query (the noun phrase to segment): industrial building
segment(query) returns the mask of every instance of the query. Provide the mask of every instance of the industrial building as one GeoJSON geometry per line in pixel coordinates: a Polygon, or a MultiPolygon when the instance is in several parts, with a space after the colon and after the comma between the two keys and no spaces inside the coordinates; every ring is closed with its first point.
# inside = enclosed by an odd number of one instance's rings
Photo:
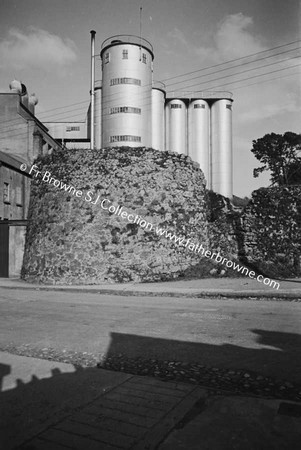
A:
{"type": "Polygon", "coordinates": [[[229,198],[233,196],[232,151],[232,94],[228,92],[205,92],[200,93],[182,92],[166,93],[164,85],[153,81],[153,66],[154,54],[152,45],[144,38],[127,35],[118,35],[106,39],[102,44],[100,54],[102,63],[101,67],[102,83],[98,84],[94,83],[92,89],[94,110],[92,115],[90,106],[86,122],[70,122],[66,123],[50,122],[45,123],[53,136],[69,147],[76,144],[85,146],[93,134],[92,146],[97,148],[123,146],[140,147],[150,147],[162,151],[166,150],[188,155],[199,164],[205,175],[208,188],[229,198]],[[89,123],[92,117],[94,124],[91,134],[89,123]]]}
{"type": "Polygon", "coordinates": [[[62,146],[48,133],[48,129],[35,117],[35,107],[38,98],[34,95],[28,95],[26,85],[14,79],[10,84],[10,91],[0,93],[0,277],[19,276],[22,264],[30,190],[31,177],[28,172],[30,166],[38,155],[50,153],[54,149],[58,149],[62,146]],[[21,170],[21,165],[27,165],[27,170],[21,170]]]}
{"type": "Polygon", "coordinates": [[[36,94],[28,95],[26,85],[14,79],[9,86],[9,92],[0,92],[0,151],[19,158],[27,163],[32,162],[39,155],[48,153],[55,149],[61,148],[60,143],[55,140],[49,133],[47,127],[39,121],[35,114],[35,107],[38,102],[36,94]]]}

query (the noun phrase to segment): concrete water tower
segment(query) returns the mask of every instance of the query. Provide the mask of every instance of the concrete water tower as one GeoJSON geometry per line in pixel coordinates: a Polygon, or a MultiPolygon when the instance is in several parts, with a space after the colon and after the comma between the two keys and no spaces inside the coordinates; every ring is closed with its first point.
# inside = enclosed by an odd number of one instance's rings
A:
{"type": "Polygon", "coordinates": [[[101,49],[102,71],[102,147],[125,146],[152,147],[152,81],[153,51],[152,45],[144,39],[136,36],[126,35],[118,35],[109,38],[103,42],[101,49]]]}

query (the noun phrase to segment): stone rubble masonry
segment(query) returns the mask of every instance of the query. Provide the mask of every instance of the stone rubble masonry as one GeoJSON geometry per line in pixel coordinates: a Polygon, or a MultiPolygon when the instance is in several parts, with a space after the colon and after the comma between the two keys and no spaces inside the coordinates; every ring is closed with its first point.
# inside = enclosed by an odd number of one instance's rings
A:
{"type": "MultiPolygon", "coordinates": [[[[210,244],[210,249],[213,249],[228,259],[236,262],[239,254],[240,244],[239,246],[240,241],[239,237],[240,231],[240,211],[235,211],[229,199],[219,194],[212,191],[208,191],[207,194],[208,218],[208,232],[210,244]]],[[[219,268],[217,266],[215,270],[226,270],[225,265],[219,268]]],[[[230,272],[234,275],[233,271],[230,272]]]]}
{"type": "Polygon", "coordinates": [[[22,276],[27,281],[48,284],[97,284],[103,282],[134,282],[161,281],[192,277],[197,278],[227,276],[243,276],[236,271],[175,243],[164,236],[160,236],[101,207],[101,201],[108,198],[114,206],[121,205],[124,211],[139,216],[147,222],[164,229],[195,244],[199,243],[207,250],[218,253],[229,260],[237,261],[255,271],[269,277],[290,276],[300,276],[301,230],[301,186],[262,188],[253,192],[251,202],[242,210],[234,207],[227,198],[206,189],[206,182],[202,171],[188,156],[172,152],[162,152],[148,148],[117,147],[109,149],[93,150],[84,149],[56,151],[49,155],[39,157],[35,163],[41,172],[40,177],[33,177],[22,276]],[[47,170],[54,178],[83,192],[81,198],[41,179],[47,170]],[[90,202],[86,200],[88,191],[92,192],[90,202]]]}
{"type": "Polygon", "coordinates": [[[33,179],[24,258],[21,278],[33,282],[51,284],[95,284],[103,282],[154,281],[177,279],[197,267],[198,276],[204,275],[199,265],[201,258],[203,267],[215,267],[217,264],[162,237],[102,208],[101,201],[107,197],[115,206],[122,205],[124,210],[140,216],[148,222],[165,228],[179,236],[189,237],[194,244],[198,242],[211,251],[208,233],[208,219],[207,196],[203,172],[198,167],[188,156],[171,152],[161,152],[147,148],[118,147],[98,150],[72,150],[56,151],[49,155],[39,157],[35,162],[42,175],[33,179]],[[79,198],[43,180],[42,176],[47,170],[54,178],[83,191],[83,196],[79,198]],[[84,199],[87,191],[93,191],[93,202],[99,194],[100,200],[94,205],[84,199]]]}
{"type": "Polygon", "coordinates": [[[301,249],[301,186],[287,186],[283,187],[262,188],[253,192],[251,202],[246,206],[242,216],[242,223],[244,235],[244,242],[245,254],[248,259],[249,263],[253,264],[259,270],[271,277],[292,277],[301,275],[300,267],[301,249]]]}

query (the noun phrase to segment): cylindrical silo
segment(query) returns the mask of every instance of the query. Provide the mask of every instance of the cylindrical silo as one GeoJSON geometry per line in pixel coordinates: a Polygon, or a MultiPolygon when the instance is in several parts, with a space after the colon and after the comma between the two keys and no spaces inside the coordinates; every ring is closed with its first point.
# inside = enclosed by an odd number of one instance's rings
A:
{"type": "Polygon", "coordinates": [[[200,168],[204,173],[208,187],[210,183],[210,167],[209,163],[210,159],[210,109],[208,103],[204,100],[199,99],[191,101],[188,108],[188,154],[192,159],[200,164],[200,168]]]}
{"type": "Polygon", "coordinates": [[[123,146],[141,146],[152,147],[152,129],[151,125],[152,119],[152,69],[153,53],[151,44],[144,39],[135,36],[119,35],[107,39],[102,45],[101,55],[102,61],[102,147],[123,146]]]}
{"type": "Polygon", "coordinates": [[[212,184],[212,190],[219,193],[228,198],[232,198],[233,194],[232,154],[232,101],[228,99],[222,99],[214,102],[211,107],[211,162],[212,184]]]}
{"type": "Polygon", "coordinates": [[[164,151],[164,122],[165,124],[164,115],[165,93],[162,89],[154,88],[152,90],[152,148],[159,150],[164,151]]]}
{"type": "Polygon", "coordinates": [[[101,123],[102,119],[101,112],[101,100],[102,102],[101,86],[96,86],[95,89],[95,113],[94,117],[95,121],[94,133],[95,141],[95,148],[98,149],[102,148],[102,128],[101,123]]]}
{"type": "Polygon", "coordinates": [[[183,154],[187,154],[187,110],[186,105],[184,101],[180,99],[172,99],[167,102],[166,107],[166,150],[172,151],[183,154]]]}

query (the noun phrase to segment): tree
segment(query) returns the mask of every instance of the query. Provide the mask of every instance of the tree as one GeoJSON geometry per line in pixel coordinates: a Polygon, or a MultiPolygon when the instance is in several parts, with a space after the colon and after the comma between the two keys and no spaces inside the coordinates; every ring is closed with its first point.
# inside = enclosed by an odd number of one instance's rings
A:
{"type": "Polygon", "coordinates": [[[253,145],[252,152],[255,156],[264,165],[253,170],[254,177],[258,177],[260,173],[269,170],[271,173],[271,180],[272,184],[282,186],[294,184],[301,184],[301,134],[297,134],[292,132],[285,132],[283,135],[274,133],[268,134],[259,139],[252,141],[253,145]]]}

